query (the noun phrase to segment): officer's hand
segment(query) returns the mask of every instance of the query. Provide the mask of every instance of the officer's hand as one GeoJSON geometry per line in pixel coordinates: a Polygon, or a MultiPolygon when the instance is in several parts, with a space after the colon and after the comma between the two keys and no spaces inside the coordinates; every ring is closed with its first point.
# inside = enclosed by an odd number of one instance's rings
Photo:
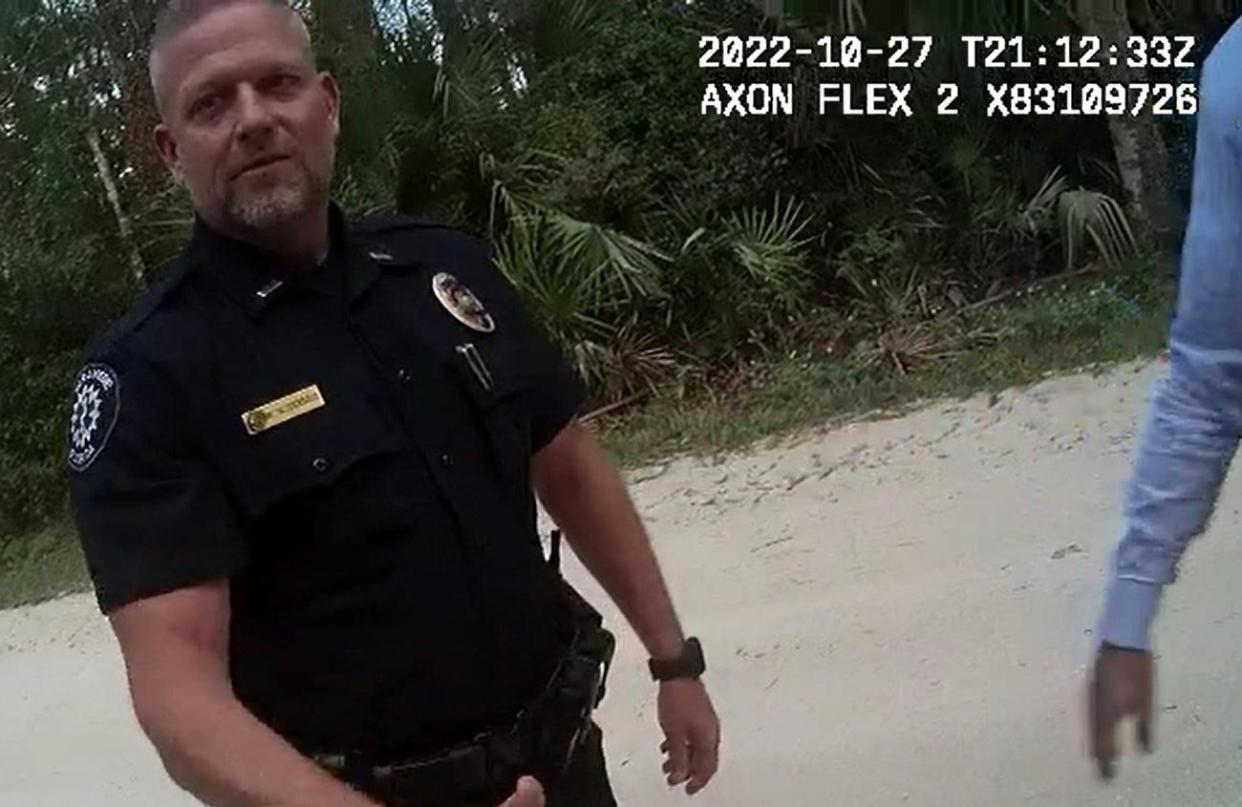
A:
{"type": "Polygon", "coordinates": [[[1100,650],[1096,660],[1093,677],[1089,685],[1089,716],[1093,756],[1098,764],[1100,776],[1110,780],[1114,774],[1114,761],[1117,755],[1116,730],[1119,722],[1132,716],[1137,719],[1137,737],[1140,746],[1149,754],[1152,750],[1152,708],[1154,693],[1154,664],[1151,654],[1143,651],[1104,646],[1100,650]]]}
{"type": "Polygon", "coordinates": [[[514,794],[504,801],[499,807],[545,807],[545,797],[543,789],[540,783],[532,777],[524,776],[518,780],[514,794]]]}
{"type": "Polygon", "coordinates": [[[703,789],[717,771],[720,736],[719,721],[702,681],[684,680],[661,682],[658,700],[659,722],[666,738],[660,748],[668,756],[663,766],[669,785],[675,787],[688,780],[686,792],[692,795],[703,789]]]}

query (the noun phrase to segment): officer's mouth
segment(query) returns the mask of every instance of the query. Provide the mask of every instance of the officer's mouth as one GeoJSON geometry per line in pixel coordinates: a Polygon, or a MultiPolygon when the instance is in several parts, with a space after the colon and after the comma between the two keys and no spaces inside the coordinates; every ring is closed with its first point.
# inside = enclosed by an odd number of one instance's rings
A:
{"type": "Polygon", "coordinates": [[[284,155],[277,155],[275,156],[269,156],[249,163],[236,173],[233,178],[236,179],[240,177],[251,173],[255,173],[274,165],[287,161],[289,158],[284,155]]]}

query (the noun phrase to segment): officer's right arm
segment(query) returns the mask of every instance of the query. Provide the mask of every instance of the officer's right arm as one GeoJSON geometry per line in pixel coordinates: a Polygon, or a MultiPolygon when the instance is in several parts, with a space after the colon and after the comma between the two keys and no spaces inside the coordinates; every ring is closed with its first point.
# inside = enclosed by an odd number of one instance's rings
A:
{"type": "Polygon", "coordinates": [[[101,610],[109,616],[125,660],[134,712],[173,780],[206,804],[362,807],[375,803],[351,791],[304,757],[246,710],[231,691],[228,659],[230,612],[228,578],[245,563],[244,543],[227,496],[201,451],[183,399],[179,400],[169,375],[133,355],[113,356],[84,370],[75,389],[69,439],[69,460],[74,514],[101,610]]]}
{"type": "Polygon", "coordinates": [[[320,805],[336,807],[375,805],[370,800],[352,792],[288,745],[283,739],[255,718],[232,694],[228,673],[229,594],[227,582],[218,580],[139,600],[115,610],[110,617],[124,657],[137,720],[157,749],[171,778],[206,804],[237,805],[320,805]]]}

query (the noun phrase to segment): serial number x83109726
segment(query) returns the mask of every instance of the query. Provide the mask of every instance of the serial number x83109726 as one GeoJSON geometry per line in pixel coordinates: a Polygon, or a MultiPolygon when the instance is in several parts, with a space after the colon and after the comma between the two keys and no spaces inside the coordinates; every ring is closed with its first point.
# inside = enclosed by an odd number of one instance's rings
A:
{"type": "Polygon", "coordinates": [[[1148,114],[1156,116],[1187,116],[1196,114],[1198,107],[1197,86],[1192,83],[1173,84],[1163,83],[1067,83],[1056,85],[1044,83],[987,83],[988,100],[986,112],[987,117],[1038,116],[1125,116],[1136,117],[1148,114]]]}

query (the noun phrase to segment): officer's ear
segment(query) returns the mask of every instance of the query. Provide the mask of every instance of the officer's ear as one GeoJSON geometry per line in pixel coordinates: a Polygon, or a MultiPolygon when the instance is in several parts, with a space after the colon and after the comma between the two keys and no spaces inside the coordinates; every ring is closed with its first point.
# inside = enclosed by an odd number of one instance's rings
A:
{"type": "Polygon", "coordinates": [[[340,135],[340,90],[338,84],[329,72],[321,72],[318,77],[320,85],[323,91],[328,113],[332,122],[334,139],[340,135]]]}
{"type": "Polygon", "coordinates": [[[161,123],[155,127],[154,134],[155,147],[162,161],[179,184],[184,184],[184,176],[180,164],[178,146],[167,124],[161,123]]]}

